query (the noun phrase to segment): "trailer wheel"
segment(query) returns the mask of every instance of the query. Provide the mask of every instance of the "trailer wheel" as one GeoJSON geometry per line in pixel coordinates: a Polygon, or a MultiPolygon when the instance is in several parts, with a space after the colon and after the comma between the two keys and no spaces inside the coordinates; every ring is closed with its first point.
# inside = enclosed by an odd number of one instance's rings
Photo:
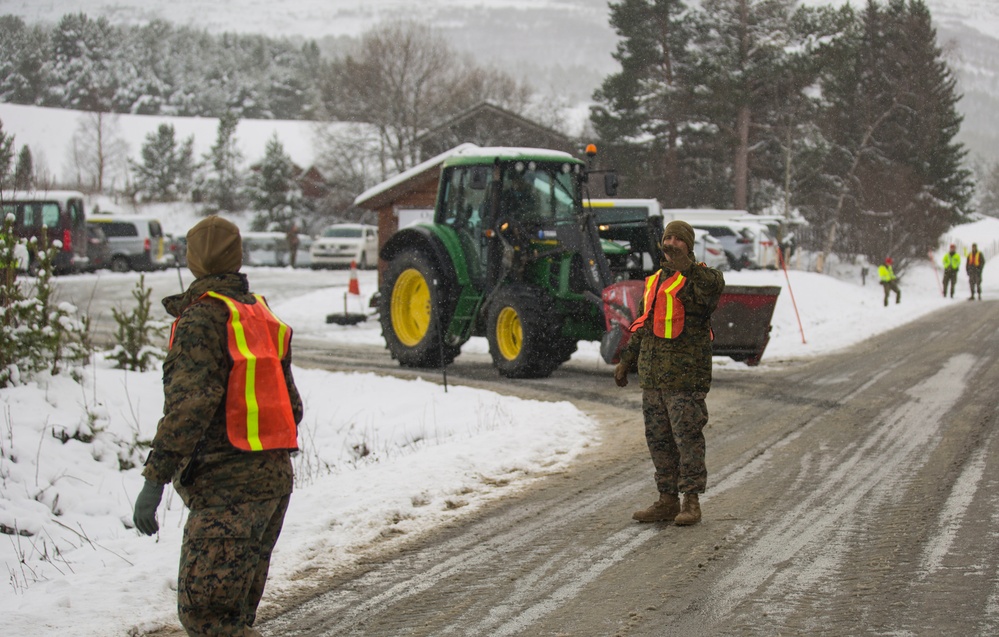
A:
{"type": "Polygon", "coordinates": [[[450,320],[450,315],[443,316],[448,297],[448,284],[441,275],[434,261],[419,250],[411,249],[403,252],[390,262],[379,298],[379,313],[383,336],[392,355],[402,366],[438,368],[451,363],[461,349],[442,342],[442,336],[450,320]]]}
{"type": "Polygon", "coordinates": [[[541,378],[549,376],[561,362],[552,350],[552,344],[556,340],[553,325],[557,325],[556,317],[552,316],[547,296],[538,289],[524,285],[512,285],[499,291],[488,310],[487,336],[490,352],[494,365],[502,376],[513,378],[541,378]]]}

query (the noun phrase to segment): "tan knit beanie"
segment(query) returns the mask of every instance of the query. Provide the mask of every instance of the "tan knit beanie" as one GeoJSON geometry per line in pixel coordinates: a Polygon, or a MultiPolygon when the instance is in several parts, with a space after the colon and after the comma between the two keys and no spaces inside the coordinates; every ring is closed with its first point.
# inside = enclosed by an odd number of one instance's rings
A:
{"type": "Polygon", "coordinates": [[[232,273],[239,271],[242,264],[242,249],[240,233],[236,225],[218,216],[213,215],[204,219],[191,228],[187,234],[187,266],[197,279],[211,274],[232,273]]]}
{"type": "Polygon", "coordinates": [[[668,236],[673,236],[682,241],[688,246],[688,252],[693,251],[694,241],[694,230],[687,222],[680,220],[673,220],[666,225],[662,238],[664,239],[668,236]]]}

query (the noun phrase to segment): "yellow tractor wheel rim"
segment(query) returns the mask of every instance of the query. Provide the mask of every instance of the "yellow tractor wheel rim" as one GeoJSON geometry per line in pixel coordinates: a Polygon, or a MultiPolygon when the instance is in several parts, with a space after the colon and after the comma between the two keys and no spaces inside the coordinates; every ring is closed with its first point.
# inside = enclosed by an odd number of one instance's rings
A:
{"type": "Polygon", "coordinates": [[[497,316],[495,333],[496,343],[502,356],[507,360],[511,361],[519,357],[523,344],[523,333],[520,319],[516,310],[510,307],[504,307],[497,316]]]}
{"type": "Polygon", "coordinates": [[[431,303],[430,290],[423,275],[417,269],[408,269],[400,274],[393,288],[390,309],[392,326],[397,338],[404,346],[412,347],[418,344],[426,335],[430,324],[431,314],[431,303]]]}

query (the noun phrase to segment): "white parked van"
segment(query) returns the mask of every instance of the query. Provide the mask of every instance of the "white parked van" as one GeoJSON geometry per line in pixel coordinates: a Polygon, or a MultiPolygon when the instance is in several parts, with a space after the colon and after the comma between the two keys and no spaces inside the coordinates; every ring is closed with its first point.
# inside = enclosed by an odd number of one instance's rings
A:
{"type": "Polygon", "coordinates": [[[162,269],[171,265],[173,258],[165,249],[164,235],[160,222],[154,218],[140,215],[122,214],[107,214],[99,213],[90,216],[86,221],[101,228],[108,240],[111,250],[110,270],[117,272],[125,272],[131,270],[145,271],[162,269]]]}
{"type": "Polygon", "coordinates": [[[328,227],[313,241],[310,251],[311,255],[311,268],[315,269],[348,266],[354,262],[358,268],[364,269],[376,266],[378,262],[378,235],[376,226],[359,224],[336,224],[328,227]]]}

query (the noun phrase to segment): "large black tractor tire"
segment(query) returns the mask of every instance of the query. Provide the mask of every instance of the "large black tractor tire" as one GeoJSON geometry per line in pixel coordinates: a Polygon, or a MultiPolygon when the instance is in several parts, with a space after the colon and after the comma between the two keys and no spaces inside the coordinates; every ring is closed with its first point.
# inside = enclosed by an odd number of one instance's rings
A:
{"type": "Polygon", "coordinates": [[[550,348],[552,357],[556,360],[558,365],[569,360],[573,354],[577,351],[577,340],[561,337],[555,339],[550,348]]]}
{"type": "Polygon", "coordinates": [[[450,282],[444,278],[434,260],[418,249],[407,249],[389,262],[379,297],[379,313],[383,336],[393,358],[405,367],[439,368],[451,363],[460,351],[459,347],[451,346],[443,342],[443,335],[451,319],[450,282]]]}
{"type": "Polygon", "coordinates": [[[528,285],[514,284],[500,290],[490,304],[487,319],[487,336],[490,352],[494,365],[502,376],[513,378],[546,378],[566,359],[561,359],[563,352],[553,352],[553,347],[557,341],[558,317],[553,315],[550,301],[544,292],[528,285]]]}

